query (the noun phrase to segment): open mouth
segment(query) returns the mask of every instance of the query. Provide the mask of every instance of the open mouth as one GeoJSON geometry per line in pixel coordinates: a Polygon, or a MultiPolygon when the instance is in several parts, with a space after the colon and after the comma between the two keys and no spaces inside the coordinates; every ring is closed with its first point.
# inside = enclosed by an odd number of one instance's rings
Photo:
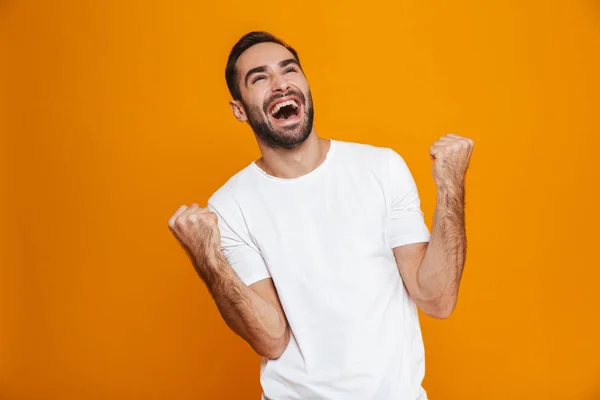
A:
{"type": "Polygon", "coordinates": [[[292,99],[276,104],[271,110],[271,114],[275,119],[280,120],[285,120],[292,119],[298,115],[300,110],[299,103],[296,99],[292,99]]]}

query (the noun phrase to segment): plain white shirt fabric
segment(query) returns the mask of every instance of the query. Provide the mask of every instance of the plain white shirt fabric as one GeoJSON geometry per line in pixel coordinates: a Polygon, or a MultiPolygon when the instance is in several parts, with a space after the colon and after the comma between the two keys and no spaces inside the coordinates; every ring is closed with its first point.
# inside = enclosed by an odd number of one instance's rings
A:
{"type": "Polygon", "coordinates": [[[291,329],[291,340],[281,357],[274,360],[262,359],[260,371],[263,399],[424,400],[428,397],[421,385],[425,371],[424,349],[416,306],[409,297],[398,270],[392,248],[406,244],[429,241],[430,233],[424,221],[417,188],[408,167],[400,155],[391,149],[363,144],[332,140],[326,159],[310,173],[294,179],[285,179],[269,176],[253,162],[232,177],[209,198],[208,208],[218,215],[224,254],[231,266],[247,286],[268,277],[272,278],[291,329]]]}

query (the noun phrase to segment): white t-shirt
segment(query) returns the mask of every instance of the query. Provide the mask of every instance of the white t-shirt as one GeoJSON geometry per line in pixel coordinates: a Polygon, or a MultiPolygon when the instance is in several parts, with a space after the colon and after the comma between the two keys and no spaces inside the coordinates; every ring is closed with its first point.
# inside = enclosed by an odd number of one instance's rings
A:
{"type": "Polygon", "coordinates": [[[428,397],[421,385],[425,367],[423,342],[415,303],[410,299],[401,279],[392,250],[396,246],[429,241],[430,233],[424,221],[416,185],[404,160],[394,150],[363,144],[332,140],[326,160],[310,173],[294,179],[282,179],[268,175],[254,163],[241,170],[211,196],[207,207],[218,215],[224,255],[246,286],[268,277],[272,278],[291,329],[290,343],[279,359],[262,359],[260,374],[264,399],[424,400],[428,397]]]}

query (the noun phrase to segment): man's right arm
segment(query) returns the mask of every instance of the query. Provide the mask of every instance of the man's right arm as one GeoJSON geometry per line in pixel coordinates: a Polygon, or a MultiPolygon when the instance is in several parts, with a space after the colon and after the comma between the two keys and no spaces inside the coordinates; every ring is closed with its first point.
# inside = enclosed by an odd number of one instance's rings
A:
{"type": "Polygon", "coordinates": [[[224,320],[231,329],[249,343],[258,354],[269,359],[278,359],[288,345],[290,337],[290,330],[273,282],[271,278],[264,279],[250,285],[246,286],[223,257],[217,264],[210,269],[214,271],[210,280],[204,279],[224,320]]]}
{"type": "Polygon", "coordinates": [[[221,246],[221,237],[216,214],[194,204],[190,207],[184,206],[180,207],[169,220],[169,227],[186,252],[198,274],[206,284],[224,320],[231,329],[249,343],[258,354],[271,359],[278,358],[288,345],[290,337],[289,327],[275,288],[272,279],[262,279],[248,286],[244,284],[224,256],[221,246]]]}

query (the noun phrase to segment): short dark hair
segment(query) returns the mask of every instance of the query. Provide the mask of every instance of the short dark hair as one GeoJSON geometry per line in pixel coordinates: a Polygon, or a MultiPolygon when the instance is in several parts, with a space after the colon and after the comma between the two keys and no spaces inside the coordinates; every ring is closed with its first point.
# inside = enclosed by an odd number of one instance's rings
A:
{"type": "Polygon", "coordinates": [[[225,71],[225,76],[228,88],[234,100],[238,100],[241,99],[241,94],[238,82],[239,81],[238,72],[236,68],[236,64],[239,57],[248,49],[256,44],[269,42],[276,43],[286,48],[291,52],[301,68],[300,61],[296,50],[287,44],[282,40],[267,32],[263,31],[254,31],[246,34],[234,45],[229,55],[225,71]]]}

